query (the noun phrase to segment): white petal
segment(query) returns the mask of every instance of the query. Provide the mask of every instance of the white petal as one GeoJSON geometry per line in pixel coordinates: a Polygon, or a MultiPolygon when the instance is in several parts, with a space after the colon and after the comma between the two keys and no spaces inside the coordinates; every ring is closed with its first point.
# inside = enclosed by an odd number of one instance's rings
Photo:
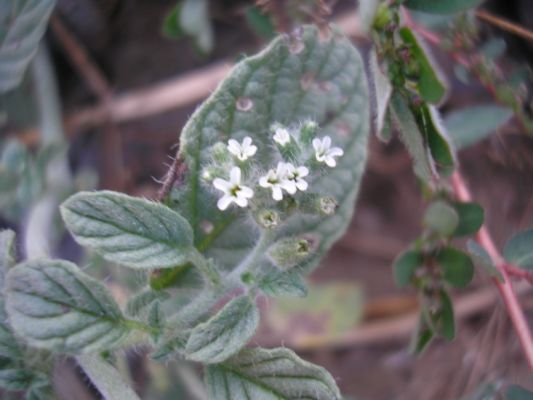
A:
{"type": "Polygon", "coordinates": [[[277,166],[276,175],[278,179],[282,179],[286,176],[288,171],[287,170],[288,164],[285,163],[280,161],[277,166]]]}
{"type": "Polygon", "coordinates": [[[257,146],[253,145],[250,145],[246,150],[246,155],[249,157],[253,156],[256,152],[257,150],[257,146]]]}
{"type": "Polygon", "coordinates": [[[287,191],[288,193],[292,195],[296,193],[297,189],[296,187],[296,183],[292,180],[284,180],[281,185],[283,189],[287,191]]]}
{"type": "Polygon", "coordinates": [[[241,146],[237,141],[233,139],[229,139],[227,147],[228,151],[233,154],[237,156],[241,153],[241,146]]]}
{"type": "Polygon", "coordinates": [[[298,190],[303,191],[307,190],[308,186],[308,184],[305,180],[301,179],[298,179],[296,182],[296,186],[298,190]]]}
{"type": "Polygon", "coordinates": [[[241,207],[245,207],[248,205],[248,201],[245,197],[237,195],[237,197],[233,200],[237,205],[241,207]]]}
{"type": "Polygon", "coordinates": [[[338,147],[333,147],[335,148],[331,148],[328,152],[328,156],[333,157],[339,157],[343,155],[344,153],[342,149],[338,147]]]}
{"type": "Polygon", "coordinates": [[[329,149],[331,146],[331,138],[329,136],[325,136],[322,140],[322,144],[324,148],[329,149]]]}
{"type": "Polygon", "coordinates": [[[230,181],[232,185],[240,184],[241,178],[241,171],[239,167],[237,167],[233,166],[230,172],[230,181]]]}
{"type": "Polygon", "coordinates": [[[247,136],[243,139],[242,146],[244,148],[245,148],[249,147],[252,143],[252,138],[248,136],[247,136]]]}
{"type": "Polygon", "coordinates": [[[217,207],[221,210],[223,211],[226,210],[229,205],[234,201],[234,197],[233,197],[229,195],[225,195],[219,199],[217,203],[217,207]]]}
{"type": "Polygon", "coordinates": [[[220,178],[215,178],[213,181],[213,185],[215,188],[224,192],[229,192],[229,191],[231,188],[232,184],[229,182],[220,178]]]}
{"type": "Polygon", "coordinates": [[[333,167],[332,168],[336,166],[336,160],[332,157],[327,157],[325,158],[325,162],[329,167],[333,167]]]}
{"type": "Polygon", "coordinates": [[[242,196],[246,198],[252,198],[254,194],[253,190],[250,188],[246,186],[241,186],[241,187],[238,193],[237,192],[237,196],[242,196]]]}
{"type": "Polygon", "coordinates": [[[318,138],[314,138],[312,142],[312,144],[315,150],[318,152],[322,150],[322,143],[320,139],[318,138]]]}
{"type": "Polygon", "coordinates": [[[304,166],[301,166],[296,169],[296,170],[299,177],[304,177],[308,175],[309,173],[309,172],[308,168],[304,166]]]}
{"type": "Polygon", "coordinates": [[[267,188],[273,185],[269,182],[268,181],[268,175],[266,175],[261,177],[260,177],[259,181],[259,185],[262,187],[267,188]]]}
{"type": "Polygon", "coordinates": [[[279,186],[275,186],[273,187],[272,188],[272,196],[274,200],[278,201],[282,200],[283,196],[281,188],[279,186]]]}

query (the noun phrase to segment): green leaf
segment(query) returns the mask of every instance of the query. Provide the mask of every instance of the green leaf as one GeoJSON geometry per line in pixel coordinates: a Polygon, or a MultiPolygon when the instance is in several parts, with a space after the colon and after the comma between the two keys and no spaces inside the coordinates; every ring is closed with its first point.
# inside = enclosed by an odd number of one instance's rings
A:
{"type": "Polygon", "coordinates": [[[415,332],[414,332],[409,346],[409,350],[413,353],[419,355],[424,351],[434,338],[435,334],[433,330],[426,321],[424,316],[425,315],[421,314],[415,332]]]}
{"type": "Polygon", "coordinates": [[[473,277],[474,267],[469,255],[459,250],[452,247],[448,247],[443,249],[437,254],[436,259],[442,270],[444,280],[454,287],[462,288],[469,284],[473,277]]]}
{"type": "Polygon", "coordinates": [[[125,311],[127,315],[134,316],[138,316],[141,314],[156,301],[163,301],[167,300],[171,296],[166,292],[162,291],[158,291],[147,289],[137,294],[130,299],[127,304],[125,311]]]}
{"type": "Polygon", "coordinates": [[[453,233],[456,237],[471,235],[477,233],[483,224],[484,220],[484,210],[479,204],[471,202],[472,203],[454,202],[453,206],[459,217],[459,222],[457,227],[453,233]]]}
{"type": "Polygon", "coordinates": [[[506,42],[501,38],[491,38],[482,45],[479,51],[489,60],[494,61],[501,57],[505,53],[506,47],[506,42]]]}
{"type": "Polygon", "coordinates": [[[440,116],[436,108],[430,105],[422,104],[415,112],[419,128],[424,135],[432,157],[439,173],[445,176],[450,176],[456,166],[456,161],[455,150],[446,130],[441,122],[440,116]]]}
{"type": "Polygon", "coordinates": [[[123,339],[130,329],[119,308],[105,287],[99,282],[83,273],[71,262],[56,260],[32,260],[20,264],[10,270],[6,277],[6,306],[13,329],[32,346],[51,349],[58,352],[69,353],[80,353],[108,349],[123,339]]]}
{"type": "Polygon", "coordinates": [[[491,277],[497,277],[500,281],[504,281],[503,277],[494,264],[490,256],[484,248],[479,245],[476,241],[472,240],[467,240],[467,247],[468,251],[476,263],[487,271],[491,277]]]}
{"type": "Polygon", "coordinates": [[[455,111],[447,115],[444,120],[444,124],[454,143],[458,149],[465,148],[478,142],[496,131],[509,121],[513,114],[511,109],[495,105],[486,105],[482,106],[471,106],[466,109],[455,111]]]}
{"type": "Polygon", "coordinates": [[[408,8],[419,11],[437,14],[452,14],[462,12],[477,6],[485,0],[406,0],[403,4],[408,8]]]}
{"type": "Polygon", "coordinates": [[[389,103],[392,92],[392,85],[388,77],[381,69],[375,51],[373,50],[370,55],[369,63],[376,100],[376,109],[375,130],[376,134],[382,141],[387,142],[390,140],[390,136],[384,135],[384,131],[389,103]]]}
{"type": "Polygon", "coordinates": [[[393,267],[394,274],[394,278],[396,285],[402,287],[410,285],[415,272],[419,267],[423,265],[424,260],[421,252],[413,250],[408,250],[399,255],[394,262],[393,267]]]}
{"type": "Polygon", "coordinates": [[[296,297],[305,297],[307,294],[307,290],[306,285],[300,273],[294,270],[282,271],[273,270],[262,278],[258,286],[265,295],[273,297],[281,297],[285,296],[296,297]]]}
{"type": "Polygon", "coordinates": [[[214,316],[204,323],[197,326],[193,329],[187,342],[186,349],[187,358],[191,360],[210,364],[222,362],[242,349],[255,333],[259,322],[259,311],[254,301],[248,295],[243,295],[230,301],[214,316]]]}
{"type": "Polygon", "coordinates": [[[0,387],[5,389],[9,391],[22,391],[27,389],[31,386],[33,381],[39,379],[47,379],[43,376],[39,376],[33,371],[22,369],[18,369],[15,368],[11,369],[0,369],[0,387]]]}
{"type": "Polygon", "coordinates": [[[184,33],[180,25],[181,12],[182,2],[178,2],[165,17],[162,27],[162,31],[163,35],[169,38],[174,39],[178,39],[182,37],[184,33]]]}
{"type": "Polygon", "coordinates": [[[55,4],[55,0],[5,0],[0,7],[0,57],[0,92],[5,92],[14,88],[20,83],[29,64],[35,55],[39,43],[46,29],[49,17],[55,4]]]}
{"type": "Polygon", "coordinates": [[[380,3],[380,0],[359,0],[359,8],[358,12],[360,17],[361,31],[364,33],[368,33],[373,25],[375,17],[376,17],[380,3]]]}
{"type": "Polygon", "coordinates": [[[256,35],[265,40],[271,40],[275,35],[275,29],[272,20],[269,15],[263,13],[258,7],[254,6],[248,6],[245,11],[245,15],[246,21],[249,27],[253,30],[256,35]]]}
{"type": "MultiPolygon", "coordinates": [[[[309,180],[309,192],[334,198],[339,205],[331,216],[313,215],[290,209],[274,231],[275,241],[287,237],[312,236],[315,248],[313,255],[298,267],[302,273],[310,271],[347,228],[353,212],[354,202],[366,161],[368,132],[368,95],[363,64],[359,54],[347,38],[334,30],[328,39],[321,39],[317,27],[305,26],[296,46],[281,35],[258,55],[245,59],[236,65],[219,87],[193,115],[183,130],[180,140],[180,153],[188,172],[182,186],[172,192],[171,203],[193,226],[196,246],[209,257],[215,259],[220,268],[229,271],[240,265],[255,247],[261,231],[254,223],[242,223],[252,220],[249,209],[232,208],[222,212],[216,206],[219,195],[212,184],[202,180],[202,172],[212,164],[212,150],[218,148],[225,149],[229,138],[241,141],[244,136],[250,136],[259,150],[253,160],[255,170],[266,172],[277,164],[280,156],[272,141],[270,129],[274,123],[297,127],[304,121],[312,120],[318,127],[318,136],[330,136],[334,145],[343,149],[344,153],[335,168],[327,168],[309,180]]],[[[274,268],[262,254],[263,271],[274,268]]],[[[256,192],[269,196],[265,189],[256,186],[256,192]]]]}
{"type": "Polygon", "coordinates": [[[455,338],[455,325],[453,304],[448,294],[445,290],[441,290],[439,294],[440,294],[439,327],[439,332],[445,339],[450,341],[455,338]]]}
{"type": "MultiPolygon", "coordinates": [[[[15,242],[15,232],[11,230],[1,230],[0,233],[0,288],[3,288],[4,284],[4,277],[8,269],[12,267],[16,263],[15,242]]],[[[0,297],[1,295],[1,289],[0,291],[0,297]]]]}
{"type": "Polygon", "coordinates": [[[400,92],[394,91],[391,98],[390,108],[393,119],[399,131],[401,140],[404,143],[412,158],[414,163],[414,170],[417,176],[424,181],[432,186],[437,176],[435,165],[429,150],[426,145],[422,134],[419,129],[414,116],[406,100],[400,92]]]}
{"type": "Polygon", "coordinates": [[[451,236],[456,230],[459,224],[459,216],[455,209],[447,203],[441,200],[437,200],[430,204],[425,213],[423,221],[425,227],[444,236],[451,236]]]}
{"type": "Polygon", "coordinates": [[[66,225],[78,243],[93,249],[109,261],[116,262],[136,269],[169,268],[192,260],[194,256],[192,229],[186,220],[174,211],[161,204],[109,191],[100,192],[81,192],[71,197],[61,205],[61,213],[66,225]]]}
{"type": "Polygon", "coordinates": [[[177,354],[181,355],[185,355],[185,349],[187,342],[189,336],[182,331],[175,333],[171,336],[166,338],[158,343],[154,350],[150,355],[150,358],[158,362],[165,362],[169,361],[177,354]]]}
{"type": "Polygon", "coordinates": [[[302,360],[293,351],[283,348],[268,350],[256,348],[243,350],[239,354],[222,364],[208,366],[205,375],[210,400],[245,400],[249,399],[290,400],[302,399],[317,400],[333,400],[340,399],[340,393],[333,378],[325,369],[302,360]]]}
{"type": "Polygon", "coordinates": [[[422,42],[410,28],[406,27],[402,27],[399,32],[404,42],[409,46],[410,54],[412,58],[411,62],[417,64],[418,74],[416,81],[416,85],[421,97],[428,102],[434,104],[440,104],[443,100],[447,93],[447,85],[443,77],[443,75],[435,64],[429,51],[422,42]]]}
{"type": "Polygon", "coordinates": [[[506,244],[504,248],[503,255],[507,262],[524,269],[533,269],[533,228],[514,235],[506,244]]]}
{"type": "Polygon", "coordinates": [[[198,48],[204,53],[210,53],[213,48],[214,43],[213,30],[210,20],[209,13],[209,2],[206,0],[184,0],[181,4],[181,10],[179,14],[179,24],[184,32],[193,37],[198,48]]]}
{"type": "Polygon", "coordinates": [[[522,387],[518,385],[510,385],[506,388],[505,393],[505,400],[533,400],[533,392],[522,387]]]}

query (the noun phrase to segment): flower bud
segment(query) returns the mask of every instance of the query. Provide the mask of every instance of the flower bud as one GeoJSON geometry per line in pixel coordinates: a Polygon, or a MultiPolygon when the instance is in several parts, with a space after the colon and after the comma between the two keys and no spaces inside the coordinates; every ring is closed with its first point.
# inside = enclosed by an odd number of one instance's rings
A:
{"type": "Polygon", "coordinates": [[[228,146],[221,142],[217,142],[212,148],[211,150],[211,154],[214,162],[218,164],[222,164],[231,162],[232,158],[230,153],[227,148],[227,147],[228,146]]]}
{"type": "Polygon", "coordinates": [[[303,238],[285,238],[273,244],[269,249],[267,253],[268,255],[275,265],[284,270],[289,269],[304,261],[312,252],[311,245],[309,241],[303,238]]]}
{"type": "Polygon", "coordinates": [[[271,210],[262,210],[255,216],[258,224],[262,227],[266,229],[272,229],[279,225],[280,218],[279,214],[275,211],[271,210]]]}
{"type": "Polygon", "coordinates": [[[336,210],[338,205],[336,201],[333,197],[329,196],[322,196],[315,194],[310,193],[302,196],[300,201],[299,208],[303,213],[317,214],[325,216],[329,216],[334,214],[336,210]]]}
{"type": "Polygon", "coordinates": [[[310,144],[315,137],[316,137],[319,127],[319,126],[316,122],[311,120],[307,120],[301,125],[300,130],[300,141],[304,144],[310,144]]]}

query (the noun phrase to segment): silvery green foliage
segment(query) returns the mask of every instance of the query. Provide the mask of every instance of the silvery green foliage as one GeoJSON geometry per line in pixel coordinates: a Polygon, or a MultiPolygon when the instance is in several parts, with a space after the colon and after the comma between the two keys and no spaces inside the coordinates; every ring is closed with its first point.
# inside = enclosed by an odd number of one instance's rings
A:
{"type": "Polygon", "coordinates": [[[14,88],[20,83],[28,65],[36,53],[39,42],[45,31],[49,16],[55,4],[55,0],[5,0],[0,3],[0,36],[0,92],[4,92],[14,88]]]}
{"type": "Polygon", "coordinates": [[[272,400],[325,400],[340,399],[340,394],[333,378],[325,369],[301,360],[293,351],[283,348],[268,350],[257,348],[244,350],[235,357],[221,364],[207,367],[206,378],[210,400],[239,400],[243,399],[272,400]]]}
{"type": "Polygon", "coordinates": [[[259,311],[254,301],[246,294],[228,302],[224,308],[212,318],[194,328],[187,342],[185,350],[187,358],[191,360],[211,364],[223,361],[238,352],[254,334],[257,328],[259,321],[259,311]]]}
{"type": "Polygon", "coordinates": [[[55,260],[31,260],[20,264],[10,270],[6,276],[5,289],[7,297],[6,306],[13,329],[31,345],[64,353],[79,353],[96,351],[111,348],[128,333],[129,329],[120,309],[106,289],[101,283],[80,271],[77,266],[67,261],[55,260]]]}
{"type": "MultiPolygon", "coordinates": [[[[315,254],[297,267],[302,271],[310,271],[330,247],[345,231],[353,211],[353,205],[366,159],[366,147],[368,132],[368,97],[363,65],[359,55],[347,39],[338,33],[334,33],[326,40],[320,39],[317,28],[306,26],[295,39],[278,38],[264,51],[239,63],[210,98],[195,112],[182,132],[180,154],[189,170],[184,183],[173,195],[177,210],[192,224],[196,246],[213,258],[222,269],[231,270],[246,258],[256,244],[262,229],[252,222],[264,208],[272,209],[283,218],[273,231],[274,241],[289,237],[310,235],[316,245],[315,254]],[[212,165],[215,173],[224,174],[235,160],[218,150],[232,138],[240,142],[248,135],[258,148],[256,156],[241,163],[244,180],[257,187],[256,180],[281,160],[302,161],[311,145],[303,143],[306,132],[301,132],[307,121],[312,121],[319,127],[313,136],[330,136],[333,144],[345,150],[336,168],[327,168],[311,171],[307,192],[298,192],[293,198],[278,202],[271,201],[269,192],[261,187],[255,190],[254,202],[249,209],[233,208],[222,213],[216,206],[219,194],[210,181],[202,178],[212,165]],[[297,204],[303,201],[308,193],[332,196],[338,204],[336,212],[329,216],[299,212],[297,204]],[[274,124],[280,124],[294,133],[298,144],[304,151],[291,160],[289,154],[282,154],[272,140],[274,124]],[[290,206],[294,200],[296,207],[290,206]]],[[[262,270],[276,273],[276,268],[264,257],[262,270]]]]}
{"type": "Polygon", "coordinates": [[[181,136],[179,156],[185,164],[186,173],[172,193],[160,203],[111,192],[81,192],[68,199],[61,207],[63,219],[77,242],[88,247],[110,261],[151,274],[150,285],[127,302],[126,318],[104,286],[67,261],[35,260],[19,264],[9,272],[6,284],[8,311],[15,330],[31,344],[59,352],[86,353],[115,348],[130,340],[148,340],[155,348],[151,359],[165,361],[177,356],[207,364],[206,376],[211,398],[339,399],[340,395],[332,377],[321,368],[302,361],[288,350],[242,349],[253,336],[260,320],[255,298],[260,291],[271,296],[305,294],[304,275],[312,270],[349,224],[365,161],[369,124],[366,79],[361,58],[348,39],[334,30],[326,37],[320,37],[317,27],[306,27],[291,35],[277,38],[264,51],[237,64],[228,77],[190,119],[181,136]],[[182,279],[190,271],[207,279],[191,290],[182,308],[176,311],[177,300],[156,292],[174,285],[182,290],[188,283],[182,279]],[[212,384],[224,379],[233,384],[224,392],[214,392],[212,384]],[[242,293],[213,314],[212,309],[231,293],[242,293]]]}
{"type": "Polygon", "coordinates": [[[80,244],[93,249],[110,261],[116,262],[129,267],[141,269],[171,267],[189,261],[193,252],[192,241],[192,230],[188,222],[179,215],[163,205],[137,198],[133,198],[122,194],[104,191],[95,193],[81,192],[69,198],[61,207],[61,213],[67,227],[80,244]]]}

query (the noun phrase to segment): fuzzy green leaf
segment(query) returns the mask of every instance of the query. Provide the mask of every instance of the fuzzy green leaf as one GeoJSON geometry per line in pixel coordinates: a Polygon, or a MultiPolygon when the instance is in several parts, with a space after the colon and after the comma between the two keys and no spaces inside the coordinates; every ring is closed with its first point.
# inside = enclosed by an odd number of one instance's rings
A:
{"type": "Polygon", "coordinates": [[[370,55],[369,66],[370,64],[370,71],[372,75],[372,81],[374,88],[376,103],[375,134],[383,141],[386,142],[391,138],[384,133],[391,131],[384,130],[386,123],[387,112],[390,99],[392,92],[392,85],[388,77],[381,69],[375,51],[372,51],[370,55]]]}
{"type": "Polygon", "coordinates": [[[440,200],[431,203],[425,213],[423,222],[425,227],[444,236],[451,236],[457,229],[459,222],[459,216],[453,207],[445,202],[440,200]]]}
{"type": "Polygon", "coordinates": [[[503,277],[494,264],[490,256],[485,249],[473,240],[468,240],[467,244],[467,248],[469,253],[472,257],[476,264],[480,266],[488,272],[491,277],[496,277],[503,282],[503,277]]]}
{"type": "Polygon", "coordinates": [[[177,17],[179,17],[179,25],[184,32],[193,37],[197,46],[202,53],[209,53],[213,49],[214,43],[213,30],[210,19],[209,12],[209,4],[208,0],[183,0],[180,11],[177,17]]]}
{"type": "Polygon", "coordinates": [[[514,112],[510,109],[495,105],[486,105],[484,106],[475,106],[453,112],[447,115],[444,120],[444,124],[451,137],[453,142],[457,148],[465,148],[478,142],[496,131],[509,121],[514,112]]]}
{"type": "Polygon", "coordinates": [[[394,262],[393,266],[394,274],[394,279],[397,285],[401,287],[408,286],[411,282],[415,272],[423,263],[423,255],[421,252],[413,250],[408,250],[399,255],[394,262]]]}
{"type": "MultiPolygon", "coordinates": [[[[15,233],[11,230],[2,230],[0,233],[0,288],[3,288],[4,284],[4,278],[9,268],[10,268],[14,265],[16,261],[15,246],[15,233]]],[[[0,289],[0,299],[2,294],[0,289]]]]}
{"type": "Polygon", "coordinates": [[[359,10],[358,10],[360,18],[361,28],[362,33],[368,33],[370,30],[374,22],[380,4],[380,0],[359,0],[359,10]]]}
{"type": "Polygon", "coordinates": [[[165,362],[170,360],[175,354],[184,355],[185,353],[185,348],[187,344],[188,335],[181,331],[176,333],[171,336],[164,339],[157,345],[152,354],[150,354],[150,358],[158,362],[165,362]]]}
{"type": "Polygon", "coordinates": [[[419,11],[437,14],[453,14],[465,11],[469,9],[477,6],[485,0],[406,0],[403,4],[408,8],[419,11]]]}
{"type": "Polygon", "coordinates": [[[26,369],[11,368],[13,369],[0,369],[0,388],[3,388],[9,391],[20,391],[27,390],[34,382],[39,380],[43,381],[47,380],[45,376],[34,371],[24,370],[26,369]]]}
{"type": "Polygon", "coordinates": [[[525,269],[533,269],[533,229],[529,229],[513,236],[505,245],[503,253],[504,257],[508,262],[525,269]]]}
{"type": "Polygon", "coordinates": [[[128,302],[125,310],[126,314],[132,316],[138,316],[141,314],[156,301],[162,301],[167,300],[170,296],[167,292],[161,291],[157,291],[148,289],[141,292],[132,297],[128,302]]]}
{"type": "Polygon", "coordinates": [[[439,113],[435,107],[430,105],[422,104],[415,112],[419,128],[424,135],[426,141],[438,172],[446,177],[451,174],[455,168],[456,162],[455,150],[446,130],[442,124],[439,113]]]}
{"type": "Polygon", "coordinates": [[[458,225],[453,233],[457,237],[462,236],[473,235],[480,229],[483,224],[484,220],[484,210],[479,204],[475,203],[469,203],[455,202],[453,206],[459,217],[459,221],[458,225]]]}
{"type": "Polygon", "coordinates": [[[187,358],[191,360],[212,364],[222,362],[242,349],[255,333],[259,322],[259,311],[254,301],[248,296],[244,295],[232,300],[227,304],[214,316],[204,323],[199,325],[193,329],[187,342],[186,349],[187,358]]]}
{"type": "Polygon", "coordinates": [[[417,87],[422,98],[428,102],[434,104],[438,104],[442,102],[447,93],[447,86],[442,74],[432,60],[429,50],[425,47],[423,43],[409,27],[402,27],[400,30],[400,35],[404,41],[409,47],[411,56],[418,67],[417,87]]]}
{"type": "Polygon", "coordinates": [[[446,282],[455,287],[461,288],[466,286],[472,280],[474,272],[474,267],[471,259],[468,254],[451,247],[447,247],[439,252],[435,258],[441,267],[443,272],[443,277],[446,282]]]}
{"type": "Polygon", "coordinates": [[[322,368],[302,360],[293,351],[283,348],[268,350],[256,348],[244,350],[234,357],[221,364],[208,366],[206,370],[206,381],[210,400],[246,400],[250,399],[273,400],[333,400],[340,399],[340,393],[334,380],[328,372],[322,368]]]}
{"type": "Polygon", "coordinates": [[[50,14],[55,4],[55,0],[5,0],[0,6],[0,92],[4,92],[14,88],[20,83],[28,66],[36,52],[39,43],[45,31],[50,14]]]}
{"type": "MultiPolygon", "coordinates": [[[[328,168],[309,181],[309,192],[334,198],[339,205],[331,216],[315,215],[293,211],[276,226],[275,238],[311,236],[315,247],[313,255],[299,266],[299,271],[306,272],[315,267],[320,259],[346,229],[351,218],[355,199],[366,160],[368,131],[368,96],[363,64],[359,54],[347,38],[334,30],[329,39],[320,38],[316,27],[304,27],[296,44],[290,42],[284,37],[278,37],[264,51],[237,64],[215,92],[193,115],[183,130],[180,140],[180,155],[186,164],[188,172],[182,185],[171,193],[174,206],[192,225],[197,247],[215,260],[220,268],[231,270],[244,261],[259,240],[260,228],[243,220],[251,220],[248,209],[234,207],[222,212],[216,206],[220,193],[202,179],[202,171],[211,163],[212,152],[217,148],[224,150],[229,138],[242,141],[244,136],[250,136],[258,149],[253,161],[257,163],[257,169],[266,172],[277,164],[279,154],[273,145],[270,129],[274,123],[297,127],[304,121],[312,120],[317,123],[320,136],[329,135],[333,143],[344,151],[335,168],[328,168]]],[[[274,268],[268,261],[264,260],[263,271],[274,268]]],[[[263,188],[257,188],[256,193],[267,193],[263,188]]]]}
{"type": "Polygon", "coordinates": [[[440,313],[439,330],[441,335],[447,340],[453,340],[455,337],[455,324],[453,304],[448,294],[445,290],[441,290],[439,294],[440,294],[440,313]]]}
{"type": "Polygon", "coordinates": [[[81,192],[71,197],[61,205],[61,213],[66,225],[78,243],[93,249],[106,259],[130,267],[139,269],[168,268],[190,261],[194,256],[192,229],[186,220],[174,211],[161,204],[109,191],[100,192],[81,192]]]}
{"type": "Polygon", "coordinates": [[[424,138],[417,124],[417,122],[405,98],[398,92],[393,92],[390,105],[391,114],[400,134],[400,137],[410,154],[414,162],[414,170],[418,177],[427,183],[432,184],[437,175],[435,165],[429,150],[424,142],[424,138]]]}
{"type": "Polygon", "coordinates": [[[302,277],[297,271],[291,270],[287,271],[274,271],[263,278],[258,285],[262,292],[268,296],[277,297],[289,296],[292,297],[305,297],[307,293],[307,289],[302,277]]]}
{"type": "Polygon", "coordinates": [[[31,345],[65,353],[79,353],[102,350],[112,347],[128,333],[129,329],[118,306],[107,290],[101,283],[85,274],[70,262],[57,260],[32,260],[20,264],[10,270],[6,277],[6,306],[13,329],[31,345]]]}

